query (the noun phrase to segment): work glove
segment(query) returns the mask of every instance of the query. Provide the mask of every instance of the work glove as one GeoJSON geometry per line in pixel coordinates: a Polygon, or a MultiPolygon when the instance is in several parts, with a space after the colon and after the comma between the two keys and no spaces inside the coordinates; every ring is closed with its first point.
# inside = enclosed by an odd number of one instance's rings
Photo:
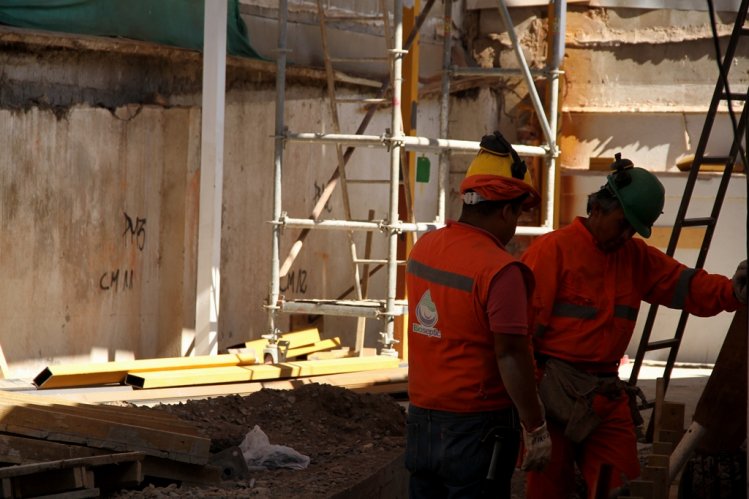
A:
{"type": "Polygon", "coordinates": [[[530,432],[526,431],[525,427],[521,422],[524,447],[524,453],[521,468],[524,471],[540,471],[548,464],[551,459],[552,445],[551,438],[545,421],[543,424],[530,432]]]}
{"type": "Polygon", "coordinates": [[[739,301],[744,304],[747,304],[747,260],[744,260],[739,264],[735,273],[732,279],[733,288],[734,294],[739,301]]]}

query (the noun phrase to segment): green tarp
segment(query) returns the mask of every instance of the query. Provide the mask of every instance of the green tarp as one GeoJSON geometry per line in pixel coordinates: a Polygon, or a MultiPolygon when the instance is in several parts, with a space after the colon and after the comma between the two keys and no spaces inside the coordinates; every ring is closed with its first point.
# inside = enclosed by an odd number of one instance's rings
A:
{"type": "MultiPolygon", "coordinates": [[[[154,42],[191,49],[202,50],[204,25],[204,0],[0,0],[0,24],[20,27],[79,34],[120,37],[154,42]]],[[[239,13],[238,0],[228,0],[227,33],[227,50],[229,54],[262,59],[250,45],[246,26],[239,13]]]]}

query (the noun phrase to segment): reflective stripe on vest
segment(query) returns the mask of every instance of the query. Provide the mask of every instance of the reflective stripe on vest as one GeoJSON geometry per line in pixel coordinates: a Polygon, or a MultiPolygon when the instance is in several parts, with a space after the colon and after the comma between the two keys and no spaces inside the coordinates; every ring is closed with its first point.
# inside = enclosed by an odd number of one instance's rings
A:
{"type": "Polygon", "coordinates": [[[676,309],[682,309],[684,308],[689,290],[690,281],[696,272],[696,269],[688,268],[682,271],[677,282],[672,302],[670,307],[676,309]]]}
{"type": "Polygon", "coordinates": [[[430,282],[467,292],[472,292],[474,282],[472,278],[462,275],[434,268],[413,260],[409,259],[407,266],[407,271],[415,276],[430,282]]]}
{"type": "Polygon", "coordinates": [[[587,319],[594,319],[599,309],[595,307],[562,302],[555,302],[552,312],[552,315],[560,317],[565,317],[587,319]]]}
{"type": "Polygon", "coordinates": [[[638,309],[625,305],[616,305],[614,311],[614,317],[635,321],[637,318],[638,313],[638,309]]]}

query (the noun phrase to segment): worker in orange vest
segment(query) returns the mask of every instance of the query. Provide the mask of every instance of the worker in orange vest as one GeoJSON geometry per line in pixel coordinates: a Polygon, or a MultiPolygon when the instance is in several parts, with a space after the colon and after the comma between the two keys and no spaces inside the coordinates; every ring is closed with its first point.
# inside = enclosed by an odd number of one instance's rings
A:
{"type": "Polygon", "coordinates": [[[608,488],[613,489],[640,475],[634,419],[640,418],[632,397],[634,389],[618,379],[618,368],[633,333],[641,301],[684,310],[698,316],[713,316],[722,311],[735,311],[747,298],[747,277],[746,260],[740,264],[733,279],[688,267],[639,239],[632,239],[635,232],[647,239],[664,206],[664,188],[656,176],[617,154],[612,173],[599,191],[588,196],[587,217],[578,217],[570,225],[540,237],[532,243],[521,258],[534,272],[536,283],[533,301],[533,341],[537,364],[543,372],[539,389],[546,411],[553,444],[552,460],[544,471],[527,473],[526,494],[531,499],[567,498],[574,489],[576,463],[585,480],[590,498],[595,493],[603,464],[612,471],[608,488]]]}
{"type": "Polygon", "coordinates": [[[463,203],[461,219],[420,237],[410,253],[407,266],[409,366],[409,397],[406,466],[410,472],[410,498],[480,497],[510,498],[511,479],[518,457],[521,429],[524,442],[523,469],[541,469],[551,456],[550,441],[537,391],[528,324],[529,300],[533,285],[533,273],[504,249],[514,235],[522,210],[539,204],[539,193],[532,187],[525,163],[499,132],[482,137],[479,152],[472,162],[460,187],[463,203]]]}

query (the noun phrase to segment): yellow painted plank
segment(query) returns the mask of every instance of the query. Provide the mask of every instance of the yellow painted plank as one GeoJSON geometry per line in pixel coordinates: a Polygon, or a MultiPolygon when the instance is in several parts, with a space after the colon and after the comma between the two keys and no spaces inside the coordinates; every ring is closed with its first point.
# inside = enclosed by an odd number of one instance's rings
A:
{"type": "Polygon", "coordinates": [[[227,366],[247,365],[255,363],[255,356],[251,353],[210,355],[191,357],[179,357],[108,362],[102,363],[67,364],[48,366],[34,379],[34,384],[41,389],[122,383],[127,373],[138,372],[160,371],[174,369],[188,369],[227,366]]]}
{"type": "MultiPolygon", "coordinates": [[[[317,343],[321,341],[319,331],[316,327],[304,330],[285,333],[280,336],[281,340],[289,341],[289,350],[317,343]]],[[[258,339],[245,342],[245,348],[253,349],[258,359],[262,358],[263,349],[268,343],[268,339],[258,339]]]]}
{"type": "Polygon", "coordinates": [[[335,337],[335,338],[323,340],[312,344],[312,345],[289,349],[286,356],[289,359],[295,357],[337,348],[341,347],[341,342],[339,337],[335,337]]]}
{"type": "Polygon", "coordinates": [[[398,366],[400,360],[392,357],[374,356],[364,357],[291,362],[263,365],[238,366],[137,373],[128,373],[125,383],[140,388],[154,388],[174,386],[182,386],[224,383],[228,383],[308,376],[314,376],[350,372],[393,368],[398,366]]]}
{"type": "MultiPolygon", "coordinates": [[[[408,378],[408,368],[404,366],[395,368],[295,378],[280,380],[276,379],[261,381],[158,388],[144,390],[136,389],[125,391],[120,390],[74,391],[57,395],[73,402],[104,403],[115,401],[141,402],[162,401],[177,401],[227,395],[248,395],[264,389],[286,390],[295,388],[304,384],[317,383],[343,387],[362,392],[387,390],[389,386],[405,384],[408,378]]],[[[392,391],[401,391],[397,387],[392,391]]]]}

